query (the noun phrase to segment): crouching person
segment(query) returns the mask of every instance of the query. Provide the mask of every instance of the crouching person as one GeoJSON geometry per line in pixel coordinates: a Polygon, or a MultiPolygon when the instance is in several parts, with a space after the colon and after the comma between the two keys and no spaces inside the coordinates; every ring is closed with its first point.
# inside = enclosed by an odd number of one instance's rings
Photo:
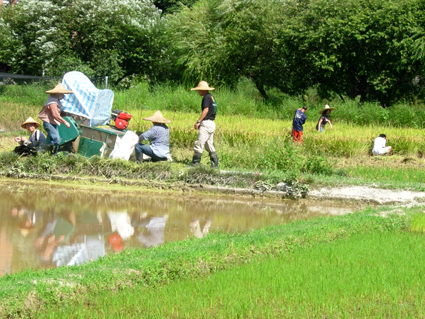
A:
{"type": "Polygon", "coordinates": [[[13,139],[21,145],[15,147],[14,152],[24,156],[30,155],[36,155],[38,151],[42,150],[45,145],[45,135],[37,128],[41,125],[30,116],[26,121],[21,124],[21,127],[29,131],[31,135],[27,138],[23,137],[16,137],[13,139]]]}
{"type": "Polygon", "coordinates": [[[141,163],[143,162],[143,154],[145,154],[150,157],[151,157],[152,161],[161,161],[172,160],[171,155],[169,149],[169,130],[166,124],[171,123],[171,121],[164,118],[160,111],[156,111],[151,117],[143,118],[143,120],[150,121],[154,124],[149,130],[145,132],[140,135],[140,141],[150,141],[150,145],[145,144],[141,143],[136,144],[135,149],[136,162],[141,163]]]}
{"type": "Polygon", "coordinates": [[[384,155],[389,155],[392,150],[392,147],[390,146],[386,146],[386,136],[385,134],[381,134],[374,140],[374,144],[372,152],[375,156],[384,155]]]}

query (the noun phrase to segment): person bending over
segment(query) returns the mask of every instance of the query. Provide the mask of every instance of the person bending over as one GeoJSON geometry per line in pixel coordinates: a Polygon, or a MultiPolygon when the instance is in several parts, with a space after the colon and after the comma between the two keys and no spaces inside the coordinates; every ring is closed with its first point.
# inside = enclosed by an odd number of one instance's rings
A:
{"type": "Polygon", "coordinates": [[[381,134],[374,140],[374,144],[372,152],[375,156],[384,155],[390,155],[388,154],[392,151],[392,147],[390,146],[386,146],[386,136],[385,134],[381,134]]]}

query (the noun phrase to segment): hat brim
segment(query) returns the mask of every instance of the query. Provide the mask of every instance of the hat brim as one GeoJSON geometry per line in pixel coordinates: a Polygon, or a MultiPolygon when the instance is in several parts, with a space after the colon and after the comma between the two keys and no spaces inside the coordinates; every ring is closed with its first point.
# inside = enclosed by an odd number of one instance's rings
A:
{"type": "Polygon", "coordinates": [[[35,124],[33,125],[37,128],[41,125],[31,117],[30,117],[20,125],[24,129],[26,129],[26,125],[29,124],[35,124]]]}
{"type": "Polygon", "coordinates": [[[207,87],[194,87],[196,88],[191,88],[192,91],[204,91],[215,90],[215,88],[207,87]]]}
{"type": "Polygon", "coordinates": [[[150,116],[152,117],[143,118],[143,120],[147,121],[156,122],[154,123],[170,124],[171,122],[171,121],[164,118],[158,118],[154,117],[150,116]]]}
{"type": "Polygon", "coordinates": [[[35,128],[37,128],[41,125],[39,123],[35,122],[26,122],[28,123],[24,123],[20,126],[24,129],[26,129],[26,125],[29,124],[34,124],[35,128]]]}
{"type": "Polygon", "coordinates": [[[51,89],[53,90],[49,90],[44,93],[51,94],[72,94],[75,93],[69,90],[63,89],[65,90],[57,90],[51,89]]]}
{"type": "Polygon", "coordinates": [[[320,112],[319,110],[319,114],[324,114],[322,113],[329,110],[330,111],[336,110],[335,109],[337,108],[326,108],[322,109],[320,112]]]}

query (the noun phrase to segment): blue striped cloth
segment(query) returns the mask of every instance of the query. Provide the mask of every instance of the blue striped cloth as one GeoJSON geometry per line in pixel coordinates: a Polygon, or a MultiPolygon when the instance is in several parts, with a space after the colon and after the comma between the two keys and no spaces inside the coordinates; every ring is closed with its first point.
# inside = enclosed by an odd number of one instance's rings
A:
{"type": "Polygon", "coordinates": [[[63,108],[62,110],[69,113],[89,119],[89,126],[96,126],[103,125],[109,123],[114,95],[113,91],[108,89],[100,90],[96,88],[84,73],[73,71],[65,74],[63,78],[62,83],[67,89],[73,91],[75,94],[65,94],[65,98],[61,101],[63,108]]]}

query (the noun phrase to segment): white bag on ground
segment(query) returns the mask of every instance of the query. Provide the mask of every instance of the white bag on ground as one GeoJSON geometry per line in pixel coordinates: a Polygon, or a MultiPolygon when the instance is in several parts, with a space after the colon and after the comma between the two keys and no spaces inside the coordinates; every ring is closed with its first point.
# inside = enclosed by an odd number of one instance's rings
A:
{"type": "Polygon", "coordinates": [[[131,131],[127,131],[122,138],[121,138],[117,136],[115,143],[114,150],[110,153],[109,158],[112,159],[122,159],[129,160],[129,159],[131,155],[134,150],[135,146],[138,142],[139,138],[135,132],[131,131]]]}

